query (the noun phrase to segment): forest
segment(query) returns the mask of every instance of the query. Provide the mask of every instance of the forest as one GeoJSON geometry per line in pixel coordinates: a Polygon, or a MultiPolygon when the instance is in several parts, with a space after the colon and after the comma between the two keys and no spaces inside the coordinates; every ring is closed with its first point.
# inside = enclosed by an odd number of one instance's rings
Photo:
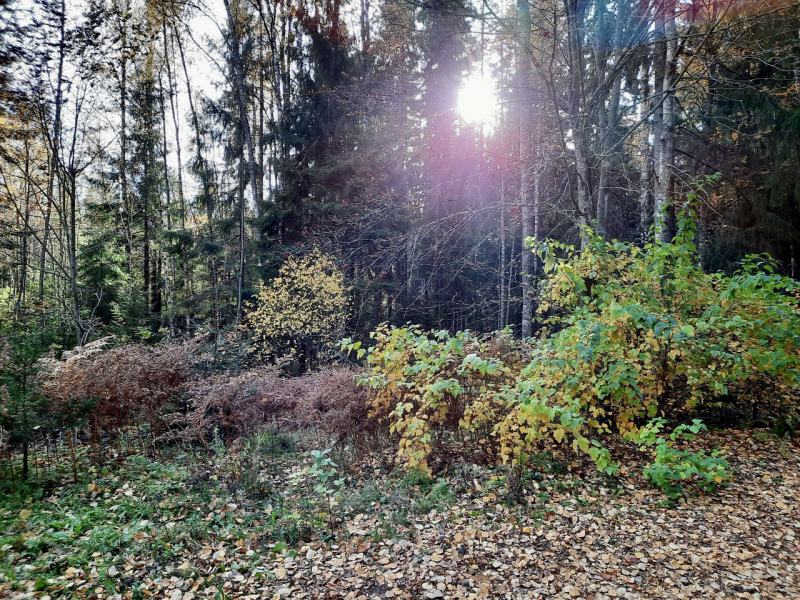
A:
{"type": "Polygon", "coordinates": [[[0,0],[0,598],[194,599],[199,598],[585,598],[800,598],[800,4],[796,0],[0,0]]]}

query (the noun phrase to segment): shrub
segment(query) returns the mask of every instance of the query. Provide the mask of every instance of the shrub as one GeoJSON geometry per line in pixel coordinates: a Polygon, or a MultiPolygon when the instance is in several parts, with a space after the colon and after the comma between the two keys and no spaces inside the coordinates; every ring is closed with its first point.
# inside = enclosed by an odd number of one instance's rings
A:
{"type": "Polygon", "coordinates": [[[340,336],[348,315],[348,293],[343,274],[338,268],[333,257],[316,250],[300,258],[290,256],[281,267],[277,277],[268,284],[261,285],[254,305],[248,314],[247,321],[255,333],[264,353],[270,356],[280,356],[290,353],[298,354],[304,367],[315,360],[318,353],[329,348],[340,336]]]}
{"type": "Polygon", "coordinates": [[[732,478],[728,463],[722,456],[722,451],[713,450],[710,455],[701,450],[690,451],[674,446],[681,441],[692,441],[695,435],[707,429],[700,420],[696,419],[690,424],[679,425],[666,437],[659,435],[667,422],[663,419],[657,418],[630,435],[629,439],[644,448],[652,448],[653,462],[644,468],[644,476],[650,484],[659,488],[673,500],[683,494],[683,484],[689,483],[704,491],[711,492],[715,491],[717,487],[732,478]]]}
{"type": "Polygon", "coordinates": [[[328,448],[323,450],[314,450],[310,451],[311,464],[295,472],[290,476],[296,484],[305,484],[312,491],[318,511],[325,516],[330,530],[334,530],[337,520],[337,514],[341,512],[337,507],[342,503],[345,484],[345,477],[341,476],[336,464],[329,455],[332,449],[328,448]]]}
{"type": "Polygon", "coordinates": [[[340,441],[369,434],[374,425],[367,419],[367,404],[364,392],[356,387],[353,372],[343,368],[331,368],[305,374],[298,377],[282,377],[279,366],[264,366],[238,373],[224,372],[193,381],[188,387],[185,397],[188,409],[185,415],[174,415],[171,420],[174,430],[172,434],[189,440],[207,442],[217,433],[229,444],[236,439],[252,435],[269,423],[291,430],[313,428],[328,434],[340,441]]]}
{"type": "Polygon", "coordinates": [[[177,436],[189,441],[209,442],[217,435],[221,436],[226,443],[253,434],[268,420],[269,410],[264,399],[267,390],[276,389],[279,378],[276,366],[261,367],[238,373],[221,372],[190,382],[184,395],[187,408],[186,414],[171,415],[170,424],[172,429],[171,436],[177,436]]]}
{"type": "Polygon", "coordinates": [[[113,435],[122,427],[144,423],[150,426],[152,434],[156,437],[161,433],[163,418],[170,402],[177,399],[179,393],[186,383],[191,371],[191,346],[175,344],[152,347],[134,344],[108,349],[110,340],[106,339],[65,354],[60,361],[47,362],[48,374],[44,382],[44,391],[60,413],[68,412],[72,406],[89,401],[95,402],[89,421],[94,439],[98,440],[101,433],[113,435]]]}
{"type": "MultiPolygon", "coordinates": [[[[759,396],[786,412],[797,405],[800,382],[800,314],[797,282],[774,273],[774,263],[766,257],[748,257],[736,274],[705,273],[699,265],[693,216],[688,209],[679,215],[677,237],[670,243],[656,241],[641,247],[592,235],[583,251],[553,241],[537,247],[548,275],[541,287],[539,311],[553,313],[542,336],[521,352],[517,344],[512,351],[494,352],[490,337],[476,338],[467,333],[424,333],[418,327],[380,328],[373,335],[376,343],[366,353],[370,372],[362,381],[372,387],[371,415],[388,423],[399,439],[399,454],[409,467],[424,470],[443,431],[482,432],[477,438],[501,458],[523,464],[538,443],[570,441],[573,449],[587,454],[601,471],[612,474],[617,468],[601,440],[607,434],[631,435],[655,415],[674,417],[701,407],[759,396]]],[[[661,464],[691,471],[694,477],[705,468],[704,458],[666,453],[661,464]]],[[[344,346],[361,354],[364,350],[348,340],[344,346]]]]}
{"type": "Polygon", "coordinates": [[[749,257],[735,274],[705,273],[698,263],[693,214],[687,209],[678,216],[678,233],[671,243],[656,241],[643,247],[593,236],[583,251],[550,241],[538,248],[548,276],[542,287],[539,312],[556,311],[548,323],[554,333],[541,337],[533,352],[533,362],[523,371],[515,389],[504,393],[512,409],[496,431],[513,445],[507,451],[516,457],[526,453],[529,442],[547,428],[563,439],[562,424],[573,436],[573,446],[587,452],[602,470],[615,469],[597,437],[613,432],[625,435],[636,432],[643,423],[659,414],[674,417],[702,406],[738,400],[759,389],[768,390],[767,400],[792,405],[796,404],[800,385],[800,315],[796,300],[798,283],[774,273],[774,264],[766,257],[749,257]],[[516,429],[525,436],[508,436],[516,429]]]}
{"type": "Polygon", "coordinates": [[[285,414],[285,418],[293,427],[303,429],[314,429],[324,432],[340,443],[349,440],[357,444],[368,442],[377,432],[377,425],[368,418],[369,407],[366,391],[356,385],[356,373],[348,368],[334,367],[306,374],[292,380],[294,401],[285,414]]]}
{"type": "Polygon", "coordinates": [[[551,405],[576,405],[587,417],[592,428],[606,432],[614,429],[624,434],[637,428],[642,421],[660,414],[670,416],[699,406],[746,398],[760,390],[768,390],[767,401],[796,404],[800,387],[800,311],[797,304],[798,283],[774,273],[774,263],[766,257],[747,257],[739,271],[729,276],[722,273],[704,273],[698,262],[693,214],[687,210],[680,215],[677,235],[671,243],[655,242],[643,247],[594,237],[581,253],[557,243],[547,243],[539,249],[549,276],[543,287],[540,311],[556,309],[561,313],[549,321],[557,332],[541,340],[527,375],[551,405]],[[566,255],[562,259],[555,256],[559,249],[566,255]]]}
{"type": "MultiPolygon", "coordinates": [[[[454,434],[467,433],[491,454],[495,447],[491,435],[494,427],[506,414],[506,405],[498,393],[513,383],[521,367],[527,360],[528,349],[505,332],[487,336],[475,336],[466,331],[451,335],[448,331],[425,332],[416,326],[397,327],[381,326],[371,335],[375,342],[366,355],[370,373],[359,381],[371,388],[370,417],[389,426],[389,431],[399,437],[399,457],[412,469],[428,471],[430,458],[435,448],[454,434]]],[[[360,343],[343,340],[343,348],[357,352],[362,351],[360,343]]]]}
{"type": "Polygon", "coordinates": [[[54,421],[48,400],[41,392],[37,379],[39,372],[38,360],[45,348],[39,336],[27,335],[19,335],[0,339],[0,434],[0,439],[7,440],[8,446],[22,448],[22,478],[27,479],[29,468],[28,453],[29,445],[53,426],[54,421]]]}

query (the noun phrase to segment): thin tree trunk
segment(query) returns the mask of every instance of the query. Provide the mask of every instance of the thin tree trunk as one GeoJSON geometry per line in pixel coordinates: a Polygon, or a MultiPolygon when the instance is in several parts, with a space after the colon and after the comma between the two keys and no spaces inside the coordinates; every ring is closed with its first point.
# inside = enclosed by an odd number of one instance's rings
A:
{"type": "Polygon", "coordinates": [[[77,217],[77,192],[76,177],[74,169],[70,169],[69,188],[69,224],[68,257],[70,273],[70,289],[73,306],[74,318],[76,331],[77,345],[81,346],[85,343],[84,336],[84,329],[82,321],[80,301],[77,280],[77,227],[76,223],[77,217]]]}
{"type": "MultiPolygon", "coordinates": [[[[257,197],[258,206],[256,207],[259,212],[264,205],[265,190],[264,189],[264,156],[265,152],[264,135],[265,93],[264,62],[263,50],[264,46],[263,39],[263,24],[259,23],[259,43],[258,76],[259,80],[258,91],[258,124],[257,133],[258,163],[259,167],[257,197]]],[[[258,232],[260,236],[261,229],[259,224],[258,232]]]]}
{"type": "MultiPolygon", "coordinates": [[[[611,91],[602,135],[600,179],[598,183],[598,222],[603,235],[608,237],[609,199],[610,199],[609,182],[613,165],[612,148],[616,146],[617,136],[617,123],[619,116],[619,109],[621,94],[622,71],[618,68],[616,74],[612,76],[611,91]]],[[[622,3],[618,0],[618,4],[612,47],[612,51],[621,52],[623,30],[628,16],[623,14],[622,3]]],[[[620,60],[619,54],[616,59],[620,60]]]]}
{"type": "MultiPolygon", "coordinates": [[[[166,22],[166,18],[162,24],[164,43],[164,60],[167,71],[169,100],[171,113],[175,134],[176,153],[177,161],[178,191],[180,226],[183,233],[186,229],[186,205],[184,193],[183,178],[182,150],[178,115],[177,96],[177,85],[173,76],[172,65],[173,54],[169,49],[166,22]]],[[[183,294],[186,328],[188,332],[190,319],[188,310],[191,290],[190,281],[191,274],[185,247],[182,253],[183,279],[183,294]]],[[[173,326],[174,328],[174,318],[171,317],[173,326]]],[[[174,277],[174,264],[172,269],[174,277]]]]}
{"type": "MultiPolygon", "coordinates": [[[[533,232],[532,236],[534,240],[539,241],[541,234],[541,218],[540,214],[541,200],[541,165],[537,165],[536,172],[533,178],[533,201],[532,205],[533,219],[533,232]]],[[[533,277],[537,277],[539,268],[538,263],[538,256],[531,252],[533,261],[532,272],[533,277]]],[[[535,158],[540,159],[540,154],[537,150],[535,158]]]]}
{"type": "Polygon", "coordinates": [[[16,328],[19,318],[19,314],[23,307],[26,301],[26,294],[28,270],[29,254],[30,216],[31,186],[30,161],[30,146],[27,125],[24,137],[24,150],[25,154],[24,165],[24,195],[25,205],[22,220],[22,231],[20,266],[21,264],[20,277],[17,293],[17,299],[14,314],[14,328],[16,328]]]}
{"type": "Polygon", "coordinates": [[[522,259],[521,263],[522,287],[522,303],[521,334],[523,338],[531,337],[532,329],[532,254],[525,246],[525,242],[532,233],[532,223],[530,190],[531,182],[532,105],[531,90],[531,64],[530,53],[531,25],[530,8],[527,0],[518,0],[517,7],[519,23],[519,36],[517,82],[519,93],[519,125],[520,201],[522,225],[522,259]]]}
{"type": "MultiPolygon", "coordinates": [[[[651,213],[650,208],[650,181],[651,159],[650,132],[649,119],[642,123],[643,130],[639,144],[639,212],[640,222],[639,226],[641,238],[646,240],[651,213]]],[[[645,62],[640,68],[640,89],[639,118],[640,121],[649,108],[645,104],[649,91],[649,65],[645,62]]]]}
{"type": "MultiPolygon", "coordinates": [[[[202,132],[200,127],[198,114],[193,100],[190,77],[180,35],[177,30],[174,38],[177,44],[183,72],[186,82],[187,93],[192,117],[192,122],[195,132],[196,158],[198,165],[203,172],[201,178],[203,197],[205,205],[209,238],[213,242],[215,237],[213,224],[214,212],[214,204],[212,192],[209,183],[208,171],[203,154],[202,132]]],[[[209,277],[213,292],[211,295],[212,299],[212,312],[215,316],[214,320],[215,326],[219,329],[219,302],[217,292],[217,269],[216,260],[213,255],[209,261],[209,277]]],[[[187,314],[187,329],[191,323],[187,314]]]]}
{"type": "Polygon", "coordinates": [[[126,0],[120,10],[119,20],[121,46],[120,67],[120,117],[121,121],[120,142],[120,154],[119,173],[121,198],[122,206],[125,212],[123,221],[125,227],[126,239],[125,248],[129,275],[133,275],[133,229],[132,225],[133,209],[129,204],[130,200],[128,192],[127,173],[127,66],[128,59],[127,36],[127,13],[129,9],[128,0],[126,0]]]}
{"type": "Polygon", "coordinates": [[[658,159],[656,164],[657,178],[654,207],[655,229],[656,235],[659,240],[666,242],[671,240],[671,230],[668,217],[673,178],[674,144],[675,110],[675,97],[674,82],[677,45],[677,34],[675,18],[675,7],[674,0],[666,0],[664,33],[666,38],[666,50],[664,60],[663,84],[660,89],[663,95],[662,110],[662,121],[658,140],[659,150],[658,159]]]}
{"type": "MultiPolygon", "coordinates": [[[[144,187],[142,195],[143,235],[143,252],[142,265],[143,287],[144,298],[149,310],[153,305],[153,299],[151,296],[151,269],[150,262],[151,258],[150,249],[150,206],[149,197],[152,192],[149,184],[144,187]]],[[[150,181],[153,158],[147,150],[144,157],[144,179],[150,181]]],[[[145,124],[149,131],[149,124],[145,124]]]]}
{"type": "Polygon", "coordinates": [[[577,213],[577,223],[580,228],[581,249],[585,248],[588,242],[586,230],[595,217],[592,202],[590,168],[585,137],[586,117],[582,112],[583,42],[582,8],[577,0],[564,0],[567,17],[569,93],[569,114],[572,131],[577,179],[576,207],[577,213]]]}
{"type": "MultiPolygon", "coordinates": [[[[258,205],[256,175],[258,169],[255,159],[254,147],[247,109],[247,95],[245,83],[245,74],[240,51],[237,28],[230,6],[229,0],[223,0],[227,15],[230,29],[231,51],[234,75],[236,79],[236,92],[241,122],[242,131],[248,154],[251,191],[254,204],[258,205]]],[[[241,280],[243,278],[244,264],[245,233],[244,222],[245,207],[242,195],[240,234],[240,283],[237,304],[237,324],[240,320],[242,313],[242,291],[241,280]]]]}
{"type": "Polygon", "coordinates": [[[39,301],[41,313],[40,320],[41,328],[45,327],[46,313],[44,303],[44,284],[46,268],[46,257],[49,238],[52,209],[54,202],[56,174],[60,163],[59,155],[60,151],[62,100],[62,89],[63,71],[66,48],[66,19],[65,0],[61,0],[61,6],[59,18],[59,33],[57,79],[56,84],[54,108],[54,120],[53,124],[50,172],[48,176],[48,190],[46,198],[47,204],[44,222],[44,228],[42,238],[42,251],[40,259],[39,288],[39,301]]]}
{"type": "Polygon", "coordinates": [[[500,242],[499,295],[499,312],[498,329],[503,329],[507,323],[507,304],[505,296],[506,278],[506,253],[507,249],[506,230],[506,207],[505,184],[505,177],[501,181],[501,193],[500,216],[501,221],[500,234],[500,242]]]}
{"type": "MultiPolygon", "coordinates": [[[[162,138],[162,154],[164,170],[167,223],[167,233],[171,232],[171,222],[172,198],[168,162],[167,130],[166,125],[166,104],[164,91],[161,77],[159,77],[160,104],[161,108],[162,138]]],[[[165,277],[166,307],[168,315],[168,321],[171,339],[176,336],[175,322],[173,304],[172,287],[170,279],[172,277],[174,257],[170,254],[167,260],[167,276],[165,277]]],[[[165,39],[165,57],[166,55],[166,29],[164,29],[165,39]]]]}
{"type": "Polygon", "coordinates": [[[360,0],[360,27],[362,51],[365,54],[369,54],[371,42],[370,29],[370,18],[369,14],[370,10],[370,4],[369,0],[360,0]]]}
{"type": "Polygon", "coordinates": [[[245,234],[245,208],[244,189],[245,185],[244,180],[244,151],[240,134],[239,151],[238,187],[239,209],[239,256],[237,286],[238,293],[237,314],[237,323],[240,321],[242,308],[242,297],[244,281],[245,234]]]}

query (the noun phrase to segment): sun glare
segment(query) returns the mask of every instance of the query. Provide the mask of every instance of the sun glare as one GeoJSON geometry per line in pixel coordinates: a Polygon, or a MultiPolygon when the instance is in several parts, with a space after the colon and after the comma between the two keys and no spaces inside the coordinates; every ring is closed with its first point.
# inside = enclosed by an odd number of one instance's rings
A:
{"type": "Polygon", "coordinates": [[[459,92],[458,101],[458,112],[465,121],[475,124],[488,124],[493,121],[497,108],[497,101],[494,82],[490,76],[475,73],[465,80],[459,92]]]}

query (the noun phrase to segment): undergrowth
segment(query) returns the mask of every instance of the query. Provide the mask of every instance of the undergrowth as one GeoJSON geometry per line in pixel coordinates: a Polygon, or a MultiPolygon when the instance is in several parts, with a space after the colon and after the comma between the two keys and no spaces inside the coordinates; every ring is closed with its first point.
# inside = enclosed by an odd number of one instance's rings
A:
{"type": "MultiPolygon", "coordinates": [[[[290,555],[312,541],[335,544],[359,537],[373,541],[415,539],[418,524],[437,512],[448,516],[441,521],[444,532],[456,506],[476,495],[544,519],[551,493],[571,489],[575,484],[560,462],[544,454],[535,458],[524,482],[527,503],[515,504],[505,495],[505,467],[480,468],[464,463],[444,477],[431,477],[423,473],[388,469],[372,456],[367,469],[361,464],[338,463],[326,451],[309,452],[319,438],[267,429],[229,449],[217,438],[210,450],[167,448],[157,457],[134,452],[98,465],[88,446],[78,450],[79,483],[72,483],[70,464],[25,482],[5,482],[0,504],[0,579],[19,591],[31,588],[54,595],[65,592],[64,581],[72,581],[81,573],[97,571],[99,584],[110,594],[130,592],[136,597],[142,569],[175,571],[187,556],[245,544],[259,549],[236,559],[241,570],[266,573],[276,556],[290,555]],[[315,476],[314,467],[333,472],[324,478],[315,476]],[[310,482],[296,475],[310,475],[310,482]]],[[[204,574],[204,586],[211,586],[223,575],[204,574]]]]}

